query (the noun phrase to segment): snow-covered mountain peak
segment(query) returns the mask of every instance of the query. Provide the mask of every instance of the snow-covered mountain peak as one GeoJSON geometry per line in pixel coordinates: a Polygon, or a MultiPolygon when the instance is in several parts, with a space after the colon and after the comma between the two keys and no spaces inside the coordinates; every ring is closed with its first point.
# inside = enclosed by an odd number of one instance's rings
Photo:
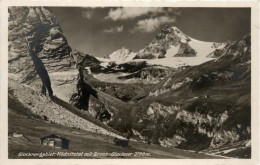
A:
{"type": "Polygon", "coordinates": [[[120,49],[115,51],[111,54],[107,56],[107,58],[113,61],[120,63],[120,62],[129,61],[133,59],[136,55],[137,54],[128,49],[124,47],[123,47],[120,49]]]}

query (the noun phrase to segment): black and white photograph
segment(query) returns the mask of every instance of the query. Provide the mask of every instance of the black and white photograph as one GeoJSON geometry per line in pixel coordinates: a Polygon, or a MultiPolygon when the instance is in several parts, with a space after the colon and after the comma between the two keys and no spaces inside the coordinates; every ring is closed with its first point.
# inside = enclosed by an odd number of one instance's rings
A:
{"type": "Polygon", "coordinates": [[[105,6],[8,6],[8,159],[244,159],[252,159],[252,99],[251,59],[252,9],[248,7],[177,7],[173,5],[161,7],[105,6]]]}

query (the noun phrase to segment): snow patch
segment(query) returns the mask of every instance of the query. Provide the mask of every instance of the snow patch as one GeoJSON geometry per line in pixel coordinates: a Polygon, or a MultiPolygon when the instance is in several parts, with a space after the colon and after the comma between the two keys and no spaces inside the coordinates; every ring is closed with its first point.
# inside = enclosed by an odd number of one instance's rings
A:
{"type": "Polygon", "coordinates": [[[197,52],[197,57],[199,57],[204,58],[215,50],[215,48],[213,46],[214,42],[207,42],[201,41],[191,38],[191,41],[187,43],[197,52]]]}
{"type": "Polygon", "coordinates": [[[166,58],[172,57],[178,53],[180,45],[176,46],[173,45],[171,46],[170,47],[167,51],[165,55],[166,58]]]}

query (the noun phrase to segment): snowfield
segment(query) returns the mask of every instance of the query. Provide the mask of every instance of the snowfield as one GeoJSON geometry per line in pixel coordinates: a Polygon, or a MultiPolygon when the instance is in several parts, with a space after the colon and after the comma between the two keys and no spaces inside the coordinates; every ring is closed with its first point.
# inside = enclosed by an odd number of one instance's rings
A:
{"type": "Polygon", "coordinates": [[[220,44],[216,49],[214,46],[214,44],[218,44],[220,43],[208,42],[201,41],[191,38],[190,37],[191,41],[189,43],[190,46],[195,49],[197,53],[197,57],[205,58],[211,53],[217,49],[220,49],[224,47],[224,44],[220,44]]]}

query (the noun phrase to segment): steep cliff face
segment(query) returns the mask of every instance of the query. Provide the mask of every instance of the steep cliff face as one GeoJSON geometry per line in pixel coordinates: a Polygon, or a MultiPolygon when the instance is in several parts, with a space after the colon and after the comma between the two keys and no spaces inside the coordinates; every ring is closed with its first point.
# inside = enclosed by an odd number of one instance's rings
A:
{"type": "Polygon", "coordinates": [[[48,94],[52,95],[52,92],[63,99],[67,101],[71,92],[62,93],[62,89],[72,87],[78,70],[73,70],[71,63],[71,57],[70,55],[71,49],[56,20],[54,15],[44,8],[42,7],[9,7],[9,19],[8,23],[9,37],[8,45],[9,49],[9,77],[23,83],[29,84],[38,91],[45,93],[47,87],[48,94]],[[67,83],[72,83],[72,85],[67,83]]]}

